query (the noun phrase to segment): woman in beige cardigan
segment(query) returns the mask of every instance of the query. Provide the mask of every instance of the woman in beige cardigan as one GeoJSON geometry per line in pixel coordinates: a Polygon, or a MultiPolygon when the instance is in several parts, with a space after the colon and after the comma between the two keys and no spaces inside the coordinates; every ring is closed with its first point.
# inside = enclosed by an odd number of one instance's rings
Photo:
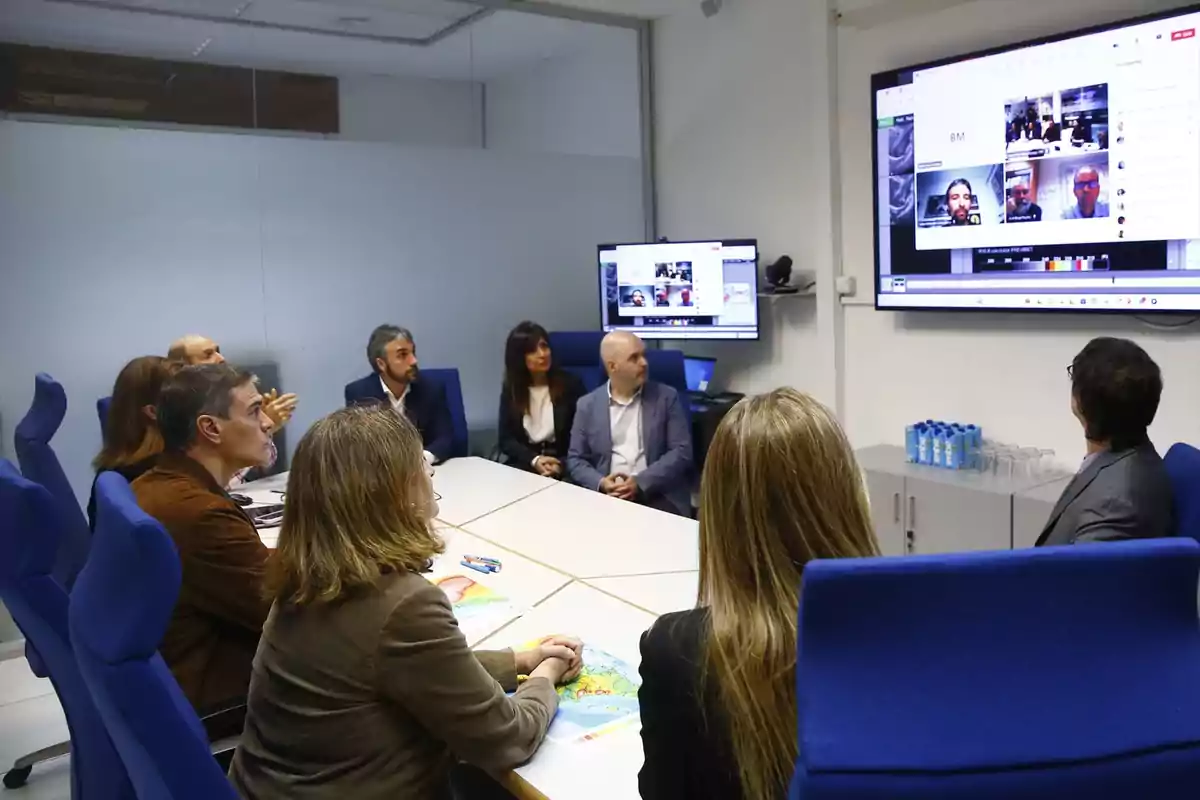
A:
{"type": "Polygon", "coordinates": [[[527,761],[537,749],[556,710],[555,683],[573,680],[581,668],[581,643],[567,637],[551,637],[531,651],[471,652],[443,592],[419,574],[444,546],[431,527],[437,508],[418,432],[391,408],[355,407],[338,411],[313,425],[299,444],[288,481],[287,504],[277,547],[269,565],[268,588],[275,600],[254,660],[245,729],[230,770],[231,781],[246,800],[385,799],[441,800],[450,796],[449,773],[457,759],[496,774],[527,761]],[[530,676],[518,687],[518,673],[530,676]]]}

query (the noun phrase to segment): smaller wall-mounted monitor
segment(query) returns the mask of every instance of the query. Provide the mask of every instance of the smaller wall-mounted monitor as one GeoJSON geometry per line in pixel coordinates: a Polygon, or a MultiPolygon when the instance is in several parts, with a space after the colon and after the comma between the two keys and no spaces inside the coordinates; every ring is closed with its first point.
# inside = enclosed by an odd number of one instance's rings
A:
{"type": "Polygon", "coordinates": [[[628,330],[645,339],[732,339],[755,340],[759,338],[757,294],[758,256],[757,240],[750,239],[603,245],[598,248],[601,318],[603,331],[628,330]]]}

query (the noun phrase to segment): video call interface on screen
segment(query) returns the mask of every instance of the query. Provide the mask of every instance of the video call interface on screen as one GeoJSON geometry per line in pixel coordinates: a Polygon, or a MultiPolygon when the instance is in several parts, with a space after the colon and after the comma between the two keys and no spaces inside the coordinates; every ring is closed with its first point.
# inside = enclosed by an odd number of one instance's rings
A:
{"type": "Polygon", "coordinates": [[[757,292],[757,245],[752,239],[720,242],[682,242],[601,246],[599,250],[602,326],[605,331],[630,330],[647,339],[758,339],[757,292]]]}
{"type": "Polygon", "coordinates": [[[878,308],[1023,308],[1200,310],[1200,41],[1200,14],[1189,13],[951,63],[874,76],[878,308]]]}

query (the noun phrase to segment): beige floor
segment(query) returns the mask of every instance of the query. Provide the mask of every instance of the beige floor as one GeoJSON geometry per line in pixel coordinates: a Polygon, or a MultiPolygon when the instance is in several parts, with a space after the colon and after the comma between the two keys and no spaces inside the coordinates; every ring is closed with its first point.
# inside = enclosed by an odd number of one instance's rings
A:
{"type": "MultiPolygon", "coordinates": [[[[7,772],[17,758],[35,750],[67,740],[67,726],[61,707],[48,680],[38,678],[32,674],[23,656],[0,659],[0,773],[7,772]]],[[[35,766],[25,787],[16,790],[0,789],[0,800],[70,800],[70,773],[69,758],[61,758],[51,762],[35,766]]]]}

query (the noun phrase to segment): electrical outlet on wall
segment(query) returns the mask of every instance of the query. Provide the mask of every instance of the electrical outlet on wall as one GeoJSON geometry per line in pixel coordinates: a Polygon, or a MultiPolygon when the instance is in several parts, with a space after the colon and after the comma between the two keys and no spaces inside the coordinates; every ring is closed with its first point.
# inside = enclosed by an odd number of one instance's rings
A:
{"type": "Polygon", "coordinates": [[[836,278],[835,286],[837,294],[844,297],[853,297],[856,293],[856,280],[854,276],[843,275],[836,278]]]}

